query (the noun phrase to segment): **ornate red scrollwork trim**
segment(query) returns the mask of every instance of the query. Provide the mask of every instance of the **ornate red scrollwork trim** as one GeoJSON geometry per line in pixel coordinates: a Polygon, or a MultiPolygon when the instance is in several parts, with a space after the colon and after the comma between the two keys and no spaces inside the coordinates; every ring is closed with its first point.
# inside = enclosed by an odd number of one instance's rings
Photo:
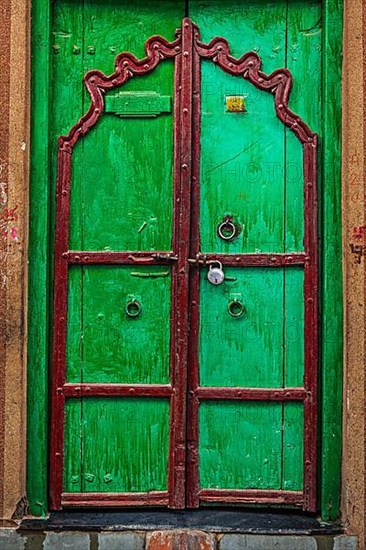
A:
{"type": "Polygon", "coordinates": [[[115,60],[115,72],[108,76],[98,70],[92,70],[87,72],[83,80],[91,98],[92,103],[89,109],[71,129],[67,136],[61,136],[59,139],[59,149],[67,150],[70,152],[80,136],[84,136],[97,122],[102,114],[105,106],[104,97],[104,93],[115,88],[123,85],[134,76],[142,76],[152,71],[158,65],[161,60],[175,57],[180,53],[181,47],[181,33],[179,29],[176,34],[178,38],[172,42],[170,42],[159,36],[152,36],[145,44],[146,57],[142,59],[138,59],[132,54],[127,52],[123,52],[118,55],[115,60]]]}
{"type": "Polygon", "coordinates": [[[275,108],[277,116],[282,122],[294,132],[302,143],[313,142],[315,135],[301,118],[291,111],[288,106],[288,100],[292,85],[292,77],[290,72],[284,68],[276,70],[268,75],[262,72],[260,69],[262,63],[260,58],[255,52],[248,52],[238,59],[230,55],[230,48],[228,43],[224,38],[218,37],[214,38],[210,43],[205,44],[198,40],[198,35],[196,35],[195,48],[200,57],[210,59],[226,72],[237,76],[241,75],[259,89],[270,92],[275,95],[275,108]]]}

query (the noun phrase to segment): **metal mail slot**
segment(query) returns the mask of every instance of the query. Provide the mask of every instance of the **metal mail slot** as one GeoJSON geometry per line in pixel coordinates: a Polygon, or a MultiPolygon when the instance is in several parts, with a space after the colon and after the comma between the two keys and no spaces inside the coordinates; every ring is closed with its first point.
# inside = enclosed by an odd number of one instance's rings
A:
{"type": "Polygon", "coordinates": [[[121,92],[111,95],[107,95],[105,98],[105,113],[112,113],[120,117],[156,117],[162,114],[171,112],[172,108],[172,100],[171,96],[161,95],[155,92],[121,92]]]}

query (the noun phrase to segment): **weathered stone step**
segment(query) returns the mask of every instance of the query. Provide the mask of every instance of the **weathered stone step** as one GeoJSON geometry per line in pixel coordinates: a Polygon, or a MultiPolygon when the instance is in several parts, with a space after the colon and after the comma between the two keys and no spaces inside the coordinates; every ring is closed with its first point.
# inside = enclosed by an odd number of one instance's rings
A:
{"type": "Polygon", "coordinates": [[[186,529],[182,530],[128,531],[108,531],[96,532],[68,531],[57,532],[53,531],[19,531],[13,528],[0,529],[0,550],[357,550],[357,540],[355,536],[339,535],[289,535],[273,534],[269,535],[253,534],[225,534],[186,529]]]}

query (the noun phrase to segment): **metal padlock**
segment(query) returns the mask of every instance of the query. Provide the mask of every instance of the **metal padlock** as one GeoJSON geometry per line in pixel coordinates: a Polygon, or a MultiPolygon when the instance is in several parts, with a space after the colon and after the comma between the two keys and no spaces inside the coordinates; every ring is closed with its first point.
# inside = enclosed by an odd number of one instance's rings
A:
{"type": "Polygon", "coordinates": [[[225,277],[222,267],[222,263],[218,261],[214,261],[210,263],[209,267],[209,271],[207,276],[210,283],[214,285],[218,285],[222,283],[224,281],[225,277]],[[218,265],[218,267],[213,267],[214,263],[218,265]]]}

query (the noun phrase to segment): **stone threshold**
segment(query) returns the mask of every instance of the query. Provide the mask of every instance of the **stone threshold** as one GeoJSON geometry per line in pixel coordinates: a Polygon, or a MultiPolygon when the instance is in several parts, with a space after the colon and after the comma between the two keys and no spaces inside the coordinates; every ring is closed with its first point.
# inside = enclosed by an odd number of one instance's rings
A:
{"type": "Polygon", "coordinates": [[[206,508],[197,510],[172,511],[157,509],[142,509],[98,511],[65,511],[52,513],[46,518],[25,517],[16,529],[0,529],[0,550],[357,550],[357,538],[345,535],[342,526],[336,523],[324,523],[313,515],[296,512],[265,510],[251,510],[206,508]]]}
{"type": "Polygon", "coordinates": [[[105,511],[71,511],[53,512],[46,518],[39,518],[27,517],[22,520],[19,527],[20,532],[32,530],[37,531],[128,531],[139,530],[143,531],[195,529],[217,533],[232,533],[274,535],[337,535],[345,533],[342,526],[337,523],[326,523],[312,515],[295,512],[266,510],[248,510],[207,508],[196,510],[173,511],[157,509],[105,511]]]}

